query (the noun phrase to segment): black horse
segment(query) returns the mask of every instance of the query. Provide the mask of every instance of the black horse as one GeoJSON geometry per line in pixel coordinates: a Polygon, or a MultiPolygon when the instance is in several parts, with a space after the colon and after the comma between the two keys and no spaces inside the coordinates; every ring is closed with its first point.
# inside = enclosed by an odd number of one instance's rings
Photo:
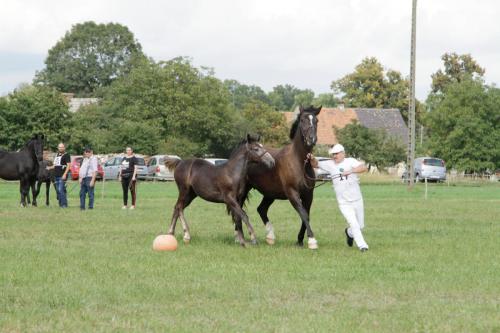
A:
{"type": "Polygon", "coordinates": [[[21,205],[26,207],[26,200],[29,194],[30,186],[33,196],[33,206],[36,206],[35,185],[39,168],[39,164],[43,159],[43,145],[44,135],[37,134],[18,152],[11,152],[0,150],[0,178],[7,180],[19,180],[20,182],[21,205]]]}
{"type": "Polygon", "coordinates": [[[253,187],[263,194],[263,198],[257,209],[267,231],[266,240],[270,245],[274,244],[275,238],[274,231],[267,215],[268,208],[276,199],[289,201],[300,216],[302,222],[300,231],[298,235],[298,244],[302,247],[305,232],[307,231],[309,249],[316,249],[318,246],[309,222],[309,213],[312,202],[315,183],[315,175],[310,159],[313,148],[317,140],[317,115],[321,112],[321,107],[317,108],[311,107],[305,109],[300,106],[300,112],[292,126],[290,133],[291,143],[280,149],[268,149],[269,153],[274,157],[276,164],[274,168],[270,169],[258,164],[251,165],[248,170],[247,185],[243,196],[238,199],[242,207],[248,197],[248,193],[253,187]]]}
{"type": "Polygon", "coordinates": [[[246,224],[251,236],[252,243],[256,242],[255,234],[246,214],[240,206],[237,199],[241,196],[245,185],[248,167],[251,162],[256,162],[266,168],[272,168],[274,164],[274,159],[263,147],[258,141],[258,137],[247,135],[246,139],[241,142],[231,155],[228,161],[224,165],[215,166],[204,160],[200,159],[181,160],[172,158],[166,159],[165,164],[171,171],[175,169],[174,176],[179,192],[178,199],[174,209],[170,227],[168,233],[174,235],[176,223],[180,217],[184,231],[184,240],[187,244],[190,240],[189,227],[183,213],[184,209],[198,196],[208,201],[218,203],[225,203],[228,211],[232,216],[235,223],[238,239],[241,245],[245,246],[242,230],[242,221],[246,224]]]}
{"type": "Polygon", "coordinates": [[[50,202],[49,198],[50,196],[50,187],[52,183],[54,185],[54,189],[57,194],[57,190],[55,184],[54,169],[47,170],[47,166],[51,166],[53,164],[48,161],[41,161],[37,176],[35,198],[37,198],[40,193],[41,188],[44,183],[46,186],[46,206],[49,206],[50,202]]]}

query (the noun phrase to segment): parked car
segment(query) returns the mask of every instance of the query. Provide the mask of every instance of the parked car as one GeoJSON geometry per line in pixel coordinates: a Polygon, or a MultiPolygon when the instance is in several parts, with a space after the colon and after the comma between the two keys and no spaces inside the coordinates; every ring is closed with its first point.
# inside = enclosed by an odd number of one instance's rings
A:
{"type": "Polygon", "coordinates": [[[217,158],[205,158],[205,160],[216,166],[225,164],[226,162],[227,164],[227,159],[217,158]]]}
{"type": "MultiPolygon", "coordinates": [[[[414,172],[415,182],[424,181],[425,179],[433,181],[446,181],[446,169],[444,160],[438,158],[432,157],[420,157],[415,159],[414,164],[414,172]]],[[[408,171],[405,171],[402,176],[403,180],[406,180],[408,175],[408,171]]]]}
{"type": "MultiPolygon", "coordinates": [[[[118,179],[121,167],[121,163],[124,157],[125,156],[115,156],[108,159],[104,165],[104,175],[105,179],[118,179]]],[[[137,162],[137,179],[143,179],[147,178],[148,174],[147,166],[146,166],[144,158],[136,156],[137,162]]]]}
{"type": "MultiPolygon", "coordinates": [[[[83,156],[79,155],[74,155],[76,156],[71,156],[70,169],[68,173],[68,179],[77,180],[78,180],[79,176],[80,165],[81,165],[83,158],[83,156]]],[[[103,168],[99,162],[98,163],[98,171],[96,177],[97,181],[103,178],[104,172],[103,168]]]]}
{"type": "Polygon", "coordinates": [[[155,155],[150,158],[147,166],[148,170],[148,175],[150,179],[165,180],[174,180],[174,173],[169,171],[167,167],[164,164],[166,158],[175,158],[180,159],[180,157],[173,155],[155,155]]]}

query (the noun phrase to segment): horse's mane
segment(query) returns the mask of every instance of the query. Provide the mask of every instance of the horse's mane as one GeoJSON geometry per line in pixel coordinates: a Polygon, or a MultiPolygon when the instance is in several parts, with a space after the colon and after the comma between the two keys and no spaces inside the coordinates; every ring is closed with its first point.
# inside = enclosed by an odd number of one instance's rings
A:
{"type": "Polygon", "coordinates": [[[290,140],[292,140],[294,137],[298,128],[300,117],[300,113],[299,113],[296,118],[294,122],[291,127],[289,135],[290,140]]]}
{"type": "Polygon", "coordinates": [[[240,149],[242,145],[247,143],[247,141],[246,139],[242,139],[231,152],[229,156],[229,159],[234,158],[232,157],[236,156],[240,149]]]}

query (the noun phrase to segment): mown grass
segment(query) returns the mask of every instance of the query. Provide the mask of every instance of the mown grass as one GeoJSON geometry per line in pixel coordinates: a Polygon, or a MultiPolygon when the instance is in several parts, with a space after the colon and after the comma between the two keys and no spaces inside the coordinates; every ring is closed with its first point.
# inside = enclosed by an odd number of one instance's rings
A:
{"type": "MultiPolygon", "coordinates": [[[[343,231],[345,224],[339,212],[329,184],[316,189],[312,213],[312,225],[321,248],[316,251],[294,247],[299,225],[298,218],[288,202],[276,202],[269,212],[276,230],[277,244],[271,248],[264,241],[265,231],[255,210],[261,196],[255,192],[247,210],[259,236],[260,245],[243,249],[234,244],[232,226],[223,206],[210,204],[198,199],[187,209],[186,216],[191,225],[192,241],[190,245],[181,244],[175,253],[156,253],[150,249],[155,236],[166,231],[177,193],[173,183],[140,183],[138,210],[122,212],[119,184],[111,182],[105,184],[105,197],[101,200],[101,183],[97,188],[96,210],[80,212],[77,206],[77,188],[70,193],[70,208],[64,211],[56,207],[54,200],[51,207],[18,208],[18,186],[12,183],[0,183],[0,332],[143,332],[147,331],[204,332],[220,331],[257,332],[500,332],[500,188],[497,184],[477,186],[430,184],[427,201],[423,199],[423,185],[419,184],[411,193],[398,183],[389,184],[364,178],[363,188],[367,226],[365,235],[371,250],[364,254],[346,246],[343,231]]],[[[177,238],[182,239],[179,222],[177,238]]]]}

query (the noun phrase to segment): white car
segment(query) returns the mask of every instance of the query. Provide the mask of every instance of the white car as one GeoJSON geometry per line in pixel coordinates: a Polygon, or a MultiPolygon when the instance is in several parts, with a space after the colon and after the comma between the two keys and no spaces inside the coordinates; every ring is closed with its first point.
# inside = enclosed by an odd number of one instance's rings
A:
{"type": "Polygon", "coordinates": [[[222,165],[226,163],[227,163],[227,159],[217,158],[207,158],[203,159],[214,165],[219,166],[217,165],[222,165]]]}
{"type": "Polygon", "coordinates": [[[147,167],[148,171],[148,175],[150,179],[163,180],[174,180],[174,173],[169,171],[167,167],[164,164],[166,158],[173,158],[180,159],[180,157],[176,155],[155,155],[150,158],[147,167]]]}
{"type": "MultiPolygon", "coordinates": [[[[118,179],[119,174],[121,167],[121,163],[124,157],[123,153],[122,155],[115,156],[108,159],[104,165],[103,169],[104,171],[104,178],[107,180],[111,180],[118,179]]],[[[137,178],[142,179],[147,176],[147,171],[144,158],[136,155],[137,163],[137,178]]]]}
{"type": "MultiPolygon", "coordinates": [[[[414,164],[414,176],[415,182],[423,181],[426,179],[430,181],[446,181],[446,168],[444,160],[439,158],[431,157],[420,157],[415,159],[414,164]]],[[[406,169],[402,176],[403,181],[407,181],[407,176],[408,172],[406,169]]]]}

